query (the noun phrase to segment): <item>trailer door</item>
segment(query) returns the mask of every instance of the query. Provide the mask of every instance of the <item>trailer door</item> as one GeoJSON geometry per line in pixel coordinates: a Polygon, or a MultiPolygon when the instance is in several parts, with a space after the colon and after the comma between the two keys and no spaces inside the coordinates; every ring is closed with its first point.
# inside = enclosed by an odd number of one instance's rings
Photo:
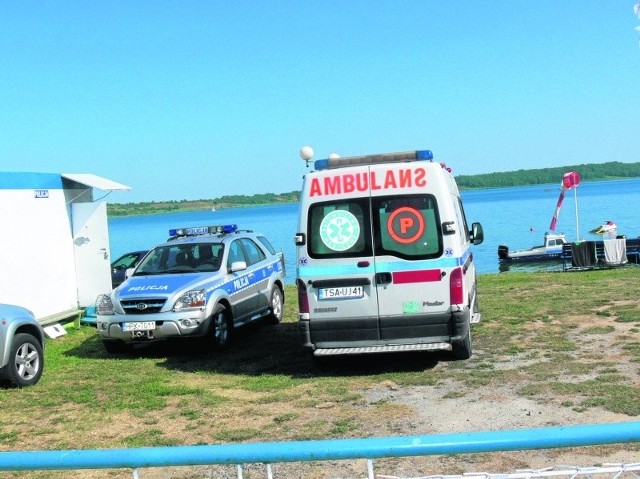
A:
{"type": "Polygon", "coordinates": [[[72,203],[72,222],[75,264],[76,270],[79,306],[84,307],[94,304],[98,294],[108,293],[111,289],[110,256],[106,206],[106,202],[88,202],[84,203],[72,203]]]}

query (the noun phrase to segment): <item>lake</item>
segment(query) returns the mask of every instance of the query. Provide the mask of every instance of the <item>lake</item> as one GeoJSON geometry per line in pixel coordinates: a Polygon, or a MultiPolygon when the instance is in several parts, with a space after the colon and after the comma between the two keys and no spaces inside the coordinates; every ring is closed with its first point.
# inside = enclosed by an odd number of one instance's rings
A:
{"type": "MultiPolygon", "coordinates": [[[[528,248],[542,243],[544,234],[548,230],[560,194],[560,182],[555,184],[463,191],[462,196],[468,222],[481,222],[486,237],[483,243],[473,248],[478,274],[493,274],[501,271],[497,256],[498,245],[508,245],[512,250],[528,248]]],[[[112,260],[129,251],[148,249],[166,240],[170,228],[236,223],[240,229],[250,229],[264,233],[276,248],[284,252],[287,270],[287,285],[295,282],[296,256],[293,238],[297,230],[298,203],[292,204],[163,214],[109,218],[108,222],[111,254],[112,260]]],[[[618,227],[618,233],[633,238],[640,236],[640,178],[580,183],[577,189],[567,191],[555,232],[565,232],[569,241],[602,239],[588,232],[608,220],[614,221],[618,227]]],[[[557,264],[538,266],[508,266],[510,270],[536,270],[542,268],[560,269],[557,264]]]]}

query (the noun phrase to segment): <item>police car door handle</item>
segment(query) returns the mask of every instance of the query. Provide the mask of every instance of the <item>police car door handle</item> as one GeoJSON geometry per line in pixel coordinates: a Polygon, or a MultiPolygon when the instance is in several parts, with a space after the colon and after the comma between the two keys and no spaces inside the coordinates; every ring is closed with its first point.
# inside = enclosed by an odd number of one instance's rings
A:
{"type": "Polygon", "coordinates": [[[357,263],[357,267],[364,268],[364,267],[368,267],[370,266],[370,262],[368,261],[360,261],[357,263]]]}

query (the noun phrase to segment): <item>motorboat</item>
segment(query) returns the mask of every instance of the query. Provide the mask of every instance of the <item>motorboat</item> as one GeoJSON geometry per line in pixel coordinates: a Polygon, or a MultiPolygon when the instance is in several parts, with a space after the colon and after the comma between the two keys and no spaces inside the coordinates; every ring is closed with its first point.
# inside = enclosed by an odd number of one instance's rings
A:
{"type": "Polygon", "coordinates": [[[544,261],[560,259],[563,245],[568,243],[564,234],[545,233],[544,238],[544,244],[527,249],[510,251],[508,246],[502,244],[498,248],[498,256],[500,261],[507,262],[521,262],[544,261]]]}
{"type": "Polygon", "coordinates": [[[613,221],[607,220],[601,225],[594,229],[590,231],[590,233],[597,234],[604,234],[617,231],[617,226],[613,221]]]}

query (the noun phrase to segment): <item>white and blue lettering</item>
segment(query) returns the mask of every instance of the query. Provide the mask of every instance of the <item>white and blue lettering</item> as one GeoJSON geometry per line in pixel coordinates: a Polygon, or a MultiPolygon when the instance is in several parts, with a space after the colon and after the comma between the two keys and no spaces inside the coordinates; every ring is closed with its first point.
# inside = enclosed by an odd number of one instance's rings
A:
{"type": "Polygon", "coordinates": [[[127,289],[127,292],[131,292],[152,291],[167,291],[168,289],[168,285],[149,285],[147,286],[134,286],[127,289]]]}
{"type": "Polygon", "coordinates": [[[249,286],[250,282],[248,277],[244,276],[237,279],[233,281],[233,285],[235,290],[238,290],[243,288],[249,286]]]}

